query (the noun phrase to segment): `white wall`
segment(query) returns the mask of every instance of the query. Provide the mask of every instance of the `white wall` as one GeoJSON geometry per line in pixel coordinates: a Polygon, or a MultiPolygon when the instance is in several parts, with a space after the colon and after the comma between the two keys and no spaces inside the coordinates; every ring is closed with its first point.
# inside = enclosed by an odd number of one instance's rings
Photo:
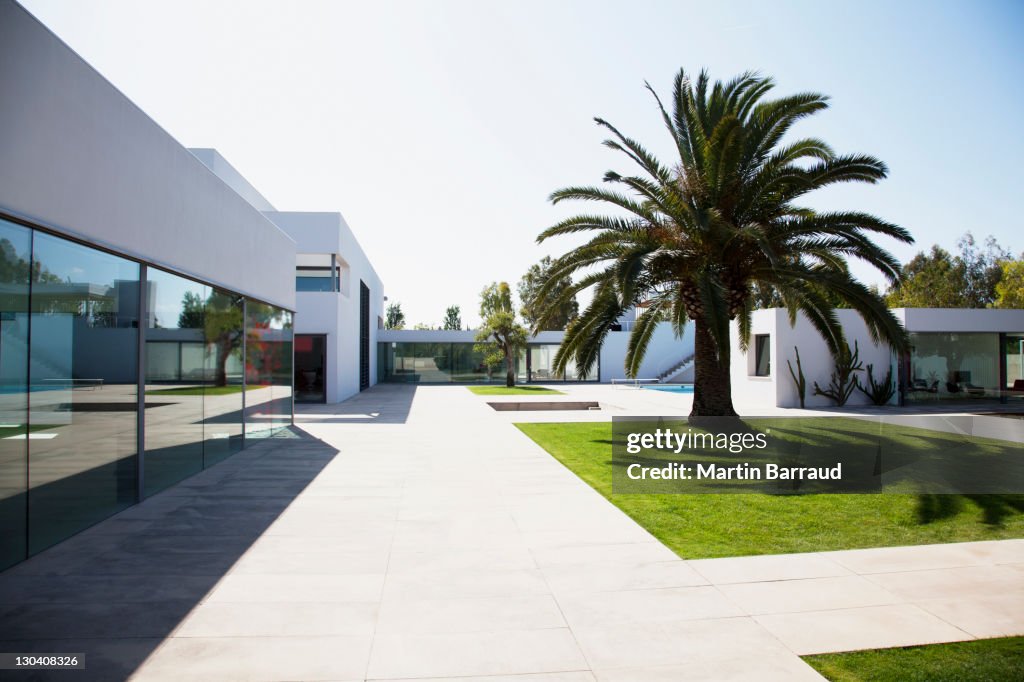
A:
{"type": "MultiPolygon", "coordinates": [[[[383,316],[383,285],[368,258],[341,214],[336,212],[291,212],[269,211],[264,214],[295,240],[298,254],[336,254],[343,263],[342,279],[350,283],[342,292],[297,292],[296,301],[295,334],[327,334],[327,402],[334,403],[344,400],[359,392],[359,336],[360,280],[370,289],[370,385],[376,384],[377,377],[378,318],[383,316]]],[[[294,287],[295,262],[293,258],[291,287],[294,287]]]]}
{"type": "MultiPolygon", "coordinates": [[[[810,407],[829,406],[834,404],[830,399],[813,394],[815,381],[823,388],[827,386],[834,368],[834,361],[825,343],[806,317],[799,315],[795,327],[790,327],[786,311],[778,309],[778,345],[772,349],[774,354],[772,368],[779,378],[777,405],[781,407],[799,407],[799,397],[786,363],[788,359],[796,371],[795,347],[799,349],[807,386],[806,406],[810,407]]],[[[862,385],[867,384],[867,365],[872,365],[875,382],[883,381],[887,372],[891,367],[893,382],[897,381],[896,358],[887,344],[876,345],[871,339],[866,326],[861,317],[854,310],[845,309],[836,311],[852,350],[856,343],[864,371],[857,373],[862,385]]],[[[860,390],[855,389],[847,405],[862,405],[871,404],[870,399],[860,390]]],[[[891,403],[895,404],[898,397],[894,395],[891,403]]]]}
{"type": "MultiPolygon", "coordinates": [[[[641,379],[654,379],[694,353],[694,336],[692,323],[688,324],[681,338],[675,336],[670,323],[664,322],[659,324],[653,333],[636,378],[641,379]]],[[[601,382],[609,382],[627,378],[624,365],[630,332],[609,332],[601,349],[601,382]]]]}
{"type": "Polygon", "coordinates": [[[18,4],[10,0],[0,0],[0,181],[0,211],[81,239],[289,309],[294,309],[294,243],[18,4]]]}

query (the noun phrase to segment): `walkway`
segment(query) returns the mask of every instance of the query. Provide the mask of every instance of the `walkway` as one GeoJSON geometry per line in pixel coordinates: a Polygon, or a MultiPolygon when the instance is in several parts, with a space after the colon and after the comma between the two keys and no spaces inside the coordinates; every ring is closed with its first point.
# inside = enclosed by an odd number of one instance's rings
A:
{"type": "Polygon", "coordinates": [[[66,679],[211,680],[486,680],[490,682],[556,682],[715,679],[819,679],[798,654],[1024,634],[1024,540],[683,562],[537,446],[465,388],[379,386],[340,406],[301,410],[296,422],[311,436],[266,441],[0,576],[0,651],[85,652],[88,674],[67,672],[66,679]]]}

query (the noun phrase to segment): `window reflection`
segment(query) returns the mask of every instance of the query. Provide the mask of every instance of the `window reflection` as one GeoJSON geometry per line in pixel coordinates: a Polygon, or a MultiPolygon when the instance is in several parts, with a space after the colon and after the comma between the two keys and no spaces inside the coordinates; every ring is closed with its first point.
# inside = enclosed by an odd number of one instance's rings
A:
{"type": "Polygon", "coordinates": [[[203,469],[204,316],[204,305],[209,291],[208,286],[150,267],[147,272],[146,381],[144,490],[146,495],[151,495],[203,469]]]}
{"type": "Polygon", "coordinates": [[[23,559],[26,554],[26,483],[28,470],[27,431],[29,272],[30,274],[31,231],[24,227],[0,220],[0,570],[23,559]]]}
{"type": "Polygon", "coordinates": [[[48,436],[32,438],[29,480],[30,554],[41,550],[136,501],[137,369],[139,266],[131,261],[84,247],[37,231],[34,235],[31,310],[30,375],[30,423],[48,436]]]}
{"type": "Polygon", "coordinates": [[[246,340],[246,438],[260,438],[270,436],[277,430],[291,423],[292,406],[292,313],[264,303],[247,301],[245,334],[246,340]]]}
{"type": "Polygon", "coordinates": [[[238,295],[212,288],[205,305],[203,366],[204,370],[204,466],[210,466],[243,448],[243,388],[244,298],[238,295]]]}

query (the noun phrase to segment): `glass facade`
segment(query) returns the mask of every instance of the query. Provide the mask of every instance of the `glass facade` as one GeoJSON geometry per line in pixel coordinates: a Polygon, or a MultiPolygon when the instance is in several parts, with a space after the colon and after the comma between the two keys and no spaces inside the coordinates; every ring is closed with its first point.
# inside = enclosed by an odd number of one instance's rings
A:
{"type": "Polygon", "coordinates": [[[1003,392],[1000,386],[1000,376],[1006,356],[999,343],[1000,335],[996,333],[910,333],[911,353],[906,395],[909,402],[923,402],[939,400],[969,400],[981,398],[1000,398],[1003,392]]]}
{"type": "Polygon", "coordinates": [[[246,354],[245,371],[247,385],[245,415],[247,438],[261,438],[269,436],[291,423],[292,407],[292,385],[293,377],[292,360],[293,344],[292,313],[266,304],[251,302],[247,306],[245,321],[246,354]]]}
{"type": "Polygon", "coordinates": [[[0,530],[0,569],[25,558],[27,552],[28,408],[29,283],[31,268],[31,231],[0,220],[0,412],[0,530]]]}
{"type": "MultiPolygon", "coordinates": [[[[484,355],[474,349],[474,344],[466,342],[394,342],[378,344],[377,362],[378,382],[430,383],[505,383],[505,364],[489,367],[484,364],[484,355]]],[[[518,382],[582,381],[586,380],[597,381],[598,376],[582,377],[573,368],[560,375],[554,373],[551,369],[553,359],[558,349],[558,344],[531,344],[516,358],[515,369],[518,382]]]]}
{"type": "Polygon", "coordinates": [[[253,413],[269,435],[291,423],[292,313],[0,218],[0,494],[0,569],[5,568],[220,460],[244,447],[248,335],[254,336],[252,363],[262,368],[254,392],[265,391],[267,407],[253,413]]]}

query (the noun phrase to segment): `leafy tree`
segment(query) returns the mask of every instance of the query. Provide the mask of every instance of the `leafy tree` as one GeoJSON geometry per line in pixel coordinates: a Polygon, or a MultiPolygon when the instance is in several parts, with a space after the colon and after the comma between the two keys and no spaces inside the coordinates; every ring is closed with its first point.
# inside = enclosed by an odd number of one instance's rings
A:
{"type": "Polygon", "coordinates": [[[993,307],[1002,308],[1024,309],[1024,253],[1019,260],[1004,260],[1001,266],[1001,277],[996,286],[996,300],[993,307]]]}
{"type": "Polygon", "coordinates": [[[201,329],[203,326],[203,317],[205,304],[200,295],[195,292],[188,291],[183,295],[182,302],[182,309],[180,313],[177,326],[182,329],[201,329]]]}
{"type": "Polygon", "coordinates": [[[509,285],[505,282],[491,284],[481,292],[480,316],[483,322],[476,336],[474,350],[484,354],[484,363],[489,367],[499,366],[503,360],[506,368],[506,386],[513,387],[516,379],[515,360],[520,350],[526,347],[528,331],[517,322],[509,285]]]}
{"type": "MultiPolygon", "coordinates": [[[[214,290],[210,293],[203,311],[203,319],[202,326],[206,343],[215,347],[215,361],[214,386],[227,386],[226,364],[231,355],[240,352],[245,332],[241,297],[214,290]]],[[[263,305],[260,309],[265,309],[271,318],[281,315],[271,307],[263,305]]],[[[253,338],[252,342],[254,349],[259,343],[257,338],[253,338]]],[[[250,310],[257,304],[250,304],[250,310]]]]}
{"type": "Polygon", "coordinates": [[[920,252],[903,267],[903,280],[890,288],[886,296],[887,303],[892,307],[983,308],[992,304],[997,298],[996,287],[1002,274],[1001,263],[1010,256],[991,236],[986,239],[984,250],[978,247],[972,234],[968,232],[956,243],[960,254],[954,255],[935,244],[928,253],[920,252]]]}
{"type": "Polygon", "coordinates": [[[554,261],[549,282],[580,271],[585,274],[557,298],[548,284],[538,294],[545,316],[559,307],[565,297],[594,286],[592,302],[568,327],[554,364],[559,372],[572,360],[585,372],[594,368],[603,339],[622,312],[640,303],[647,303],[631,334],[625,364],[628,375],[635,377],[657,322],[667,318],[679,336],[691,319],[695,328],[695,367],[694,416],[733,415],[730,372],[730,323],[737,320],[744,349],[750,336],[755,289],[774,288],[793,320],[802,311],[835,354],[846,342],[832,302],[840,299],[861,315],[871,335],[900,349],[906,348],[906,332],[881,299],[849,273],[845,258],[856,257],[874,266],[894,283],[900,274],[899,262],[871,240],[876,233],[911,243],[908,231],[869,214],[853,211],[819,212],[801,205],[800,199],[815,189],[843,182],[877,182],[888,175],[884,163],[867,155],[837,155],[824,141],[812,138],[781,142],[794,123],[828,107],[825,95],[804,93],[769,100],[764,97],[775,86],[771,79],[746,72],[728,83],[712,82],[704,71],[694,81],[682,70],[676,75],[670,110],[648,84],[679,157],[666,165],[603,119],[595,120],[612,135],[605,143],[641,168],[639,176],[607,171],[605,182],[624,191],[594,186],[573,186],[553,192],[551,201],[583,200],[613,207],[613,215],[589,213],[571,217],[540,233],[539,242],[558,235],[595,231],[593,238],[554,261]]]}
{"type": "Polygon", "coordinates": [[[416,323],[413,327],[414,330],[431,330],[433,329],[429,324],[423,323],[416,323]]]}
{"type": "MultiPolygon", "coordinates": [[[[549,280],[553,262],[550,256],[546,256],[537,263],[532,265],[521,279],[517,286],[519,297],[522,303],[521,315],[527,324],[536,331],[543,330],[536,325],[541,321],[542,307],[537,295],[549,280]]],[[[548,289],[547,298],[560,301],[557,307],[544,317],[544,330],[564,330],[569,323],[578,316],[579,308],[575,295],[561,296],[572,284],[571,276],[563,276],[551,282],[548,289]]]]}
{"type": "MultiPolygon", "coordinates": [[[[214,385],[219,386],[227,386],[226,366],[230,357],[240,352],[245,331],[242,305],[239,297],[214,290],[205,301],[197,292],[185,292],[182,299],[182,309],[179,314],[178,327],[184,329],[197,329],[202,330],[204,340],[208,347],[212,347],[214,352],[214,385]]],[[[254,349],[259,342],[258,336],[250,336],[254,349]]],[[[255,313],[259,304],[250,304],[255,313]]],[[[269,311],[274,310],[269,306],[261,306],[269,311]]]]}
{"type": "Polygon", "coordinates": [[[1002,262],[1011,258],[1010,252],[1000,246],[993,236],[986,237],[984,248],[978,247],[971,232],[967,232],[957,243],[960,253],[959,259],[963,266],[965,274],[966,295],[971,307],[986,307],[992,304],[997,297],[996,286],[1002,275],[1002,262]]]}
{"type": "Polygon", "coordinates": [[[404,328],[405,324],[405,316],[401,309],[401,304],[398,302],[387,305],[386,312],[385,329],[392,329],[399,330],[404,328]]]}
{"type": "Polygon", "coordinates": [[[442,326],[444,330],[459,330],[462,328],[461,311],[459,305],[452,305],[447,308],[446,311],[442,326]]]}

